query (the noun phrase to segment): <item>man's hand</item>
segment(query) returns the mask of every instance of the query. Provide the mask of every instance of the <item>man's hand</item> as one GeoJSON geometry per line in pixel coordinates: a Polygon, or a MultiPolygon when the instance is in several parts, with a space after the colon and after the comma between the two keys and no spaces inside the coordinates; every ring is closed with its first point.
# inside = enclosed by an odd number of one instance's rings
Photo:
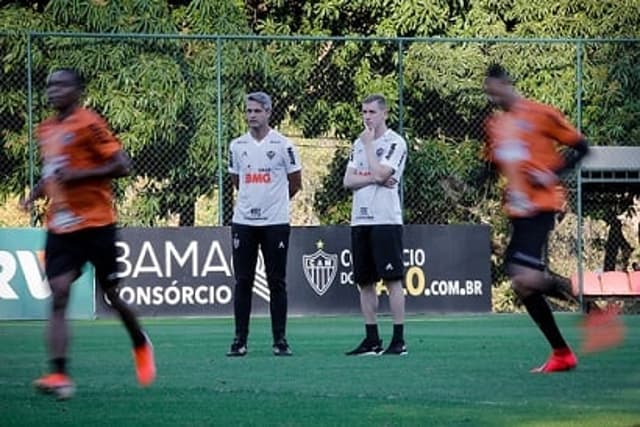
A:
{"type": "Polygon", "coordinates": [[[390,177],[381,185],[388,188],[394,188],[398,182],[394,177],[390,177]]]}
{"type": "Polygon", "coordinates": [[[368,145],[375,139],[375,133],[373,128],[365,125],[365,129],[364,130],[360,135],[360,139],[363,144],[368,145]]]}

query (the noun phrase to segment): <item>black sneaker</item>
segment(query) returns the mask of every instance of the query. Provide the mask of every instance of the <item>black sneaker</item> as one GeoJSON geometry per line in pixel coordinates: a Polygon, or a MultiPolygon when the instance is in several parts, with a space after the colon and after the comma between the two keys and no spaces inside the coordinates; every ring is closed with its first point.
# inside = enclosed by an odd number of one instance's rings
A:
{"type": "Polygon", "coordinates": [[[382,344],[382,340],[374,341],[370,341],[369,339],[365,338],[358,347],[344,354],[351,356],[375,356],[380,355],[383,351],[382,344]]]}
{"type": "Polygon", "coordinates": [[[292,352],[286,340],[287,339],[281,339],[274,343],[272,348],[273,350],[273,354],[276,356],[292,356],[292,352]]]}
{"type": "Polygon", "coordinates": [[[230,349],[226,354],[226,356],[231,357],[241,357],[246,355],[247,353],[247,347],[246,342],[242,341],[238,339],[234,339],[233,343],[231,345],[230,349]]]}
{"type": "Polygon", "coordinates": [[[391,343],[383,353],[383,355],[397,355],[401,356],[409,354],[408,353],[406,346],[404,342],[405,341],[395,341],[397,342],[392,341],[391,343]]]}

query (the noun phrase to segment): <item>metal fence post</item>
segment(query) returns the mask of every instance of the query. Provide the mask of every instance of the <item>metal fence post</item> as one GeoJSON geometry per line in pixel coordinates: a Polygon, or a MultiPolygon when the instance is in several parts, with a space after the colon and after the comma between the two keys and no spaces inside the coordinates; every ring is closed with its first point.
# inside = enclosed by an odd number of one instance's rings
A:
{"type": "MultiPolygon", "coordinates": [[[[33,134],[33,108],[32,67],[33,60],[32,55],[32,34],[30,31],[27,35],[27,104],[28,126],[29,161],[29,183],[30,189],[34,189],[35,160],[33,134]]],[[[35,212],[35,208],[31,208],[30,225],[35,227],[35,221],[36,217],[35,212]]]]}
{"type": "Polygon", "coordinates": [[[217,97],[216,101],[217,105],[217,142],[218,186],[218,225],[224,225],[224,203],[223,199],[224,193],[223,188],[224,182],[222,156],[222,145],[223,141],[222,134],[222,104],[221,75],[222,53],[222,41],[219,35],[216,39],[216,83],[217,97]]]}
{"type": "MultiPolygon", "coordinates": [[[[577,180],[576,186],[577,188],[577,248],[577,269],[579,284],[579,298],[580,304],[584,309],[584,301],[583,294],[584,290],[583,269],[583,234],[582,190],[581,169],[580,165],[576,168],[577,180]]],[[[582,131],[582,101],[583,79],[583,66],[582,62],[583,50],[583,42],[578,41],[576,45],[576,107],[577,111],[576,124],[578,130],[582,131]]]]}
{"type": "MultiPolygon", "coordinates": [[[[399,38],[398,43],[398,91],[399,95],[398,108],[398,132],[404,139],[404,106],[403,99],[404,95],[403,60],[403,40],[399,38]]],[[[401,182],[399,186],[400,196],[400,202],[402,207],[404,208],[404,179],[401,179],[401,182]]]]}

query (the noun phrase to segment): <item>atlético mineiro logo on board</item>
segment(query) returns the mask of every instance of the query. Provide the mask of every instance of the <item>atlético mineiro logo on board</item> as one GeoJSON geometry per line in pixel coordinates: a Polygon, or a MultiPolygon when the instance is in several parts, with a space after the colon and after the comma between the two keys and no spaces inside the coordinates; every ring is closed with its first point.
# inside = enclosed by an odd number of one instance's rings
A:
{"type": "Polygon", "coordinates": [[[308,255],[303,255],[302,259],[303,265],[303,270],[308,283],[315,292],[320,296],[326,293],[333,283],[338,269],[338,258],[336,254],[330,254],[323,251],[324,242],[318,240],[317,245],[318,250],[312,254],[308,255]]]}

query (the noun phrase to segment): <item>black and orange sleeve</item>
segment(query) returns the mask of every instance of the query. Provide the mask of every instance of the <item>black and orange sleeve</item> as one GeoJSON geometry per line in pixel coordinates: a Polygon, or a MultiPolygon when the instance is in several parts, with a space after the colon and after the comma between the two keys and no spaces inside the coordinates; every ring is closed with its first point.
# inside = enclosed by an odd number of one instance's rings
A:
{"type": "Polygon", "coordinates": [[[561,112],[553,108],[549,108],[547,112],[547,135],[562,145],[574,146],[580,142],[583,138],[582,134],[571,124],[561,112]]]}

